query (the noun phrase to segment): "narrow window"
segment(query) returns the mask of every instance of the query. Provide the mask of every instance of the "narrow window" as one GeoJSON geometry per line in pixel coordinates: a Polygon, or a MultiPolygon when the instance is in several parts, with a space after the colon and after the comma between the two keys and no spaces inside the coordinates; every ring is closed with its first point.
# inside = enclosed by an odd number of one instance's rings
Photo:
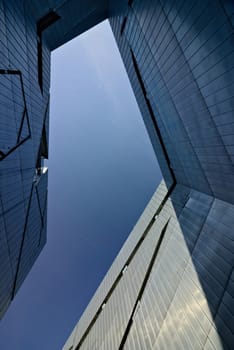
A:
{"type": "Polygon", "coordinates": [[[172,178],[174,182],[176,182],[176,178],[173,170],[170,164],[170,159],[165,145],[161,133],[160,129],[157,123],[151,103],[147,95],[147,93],[144,82],[142,78],[140,70],[135,56],[131,48],[130,50],[133,64],[138,80],[139,83],[141,87],[149,113],[156,132],[159,141],[166,161],[172,178]]]}
{"type": "Polygon", "coordinates": [[[47,141],[46,132],[45,124],[44,124],[42,132],[41,143],[40,147],[40,151],[41,157],[46,158],[44,159],[48,159],[48,145],[47,141]]]}
{"type": "Polygon", "coordinates": [[[121,36],[123,33],[126,25],[127,19],[127,17],[125,16],[122,23],[120,31],[121,36]]]}

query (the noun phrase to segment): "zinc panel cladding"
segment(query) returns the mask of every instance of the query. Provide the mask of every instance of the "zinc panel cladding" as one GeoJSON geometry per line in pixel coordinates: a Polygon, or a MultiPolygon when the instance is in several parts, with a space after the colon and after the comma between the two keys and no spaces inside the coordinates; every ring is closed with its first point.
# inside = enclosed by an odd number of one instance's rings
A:
{"type": "Polygon", "coordinates": [[[90,345],[89,340],[95,337],[96,339],[96,347],[99,349],[103,349],[118,348],[118,346],[122,337],[127,324],[128,319],[134,304],[147,268],[155,247],[157,243],[160,231],[160,227],[158,224],[156,230],[154,226],[153,226],[141,248],[137,253],[115,288],[113,293],[107,303],[98,319],[90,332],[89,336],[81,347],[83,349],[89,349],[90,345]],[[101,332],[103,332],[103,336],[100,337],[101,332]],[[128,282],[130,278],[131,283],[128,282]]]}
{"type": "Polygon", "coordinates": [[[124,268],[129,257],[140,239],[143,235],[149,223],[152,219],[160,206],[161,202],[167,193],[167,187],[164,181],[162,181],[154,195],[148,204],[145,210],[134,227],[129,237],[121,250],[115,260],[115,262],[110,268],[106,276],[97,290],[80,321],[74,332],[77,344],[81,339],[87,328],[89,327],[90,323],[104,301],[117,277],[121,274],[121,272],[124,268]]]}
{"type": "MultiPolygon", "coordinates": [[[[175,107],[169,97],[167,100],[161,103],[157,99],[157,105],[156,116],[160,115],[160,111],[162,115],[170,113],[170,120],[173,116],[179,115],[175,107]],[[169,105],[169,110],[167,109],[169,105]]],[[[137,59],[139,63],[140,68],[144,66],[148,68],[148,63],[145,63],[145,57],[152,57],[152,61],[156,61],[151,52],[152,50],[148,44],[145,45],[144,55],[141,54],[138,49],[138,42],[140,39],[135,43],[133,40],[132,46],[137,59]]],[[[155,28],[155,33],[159,33],[155,40],[159,40],[160,43],[163,42],[163,40],[158,37],[162,31],[161,28],[165,27],[167,23],[164,19],[163,21],[159,21],[159,26],[155,28]]],[[[177,137],[177,141],[181,141],[181,138],[186,140],[183,134],[183,125],[179,125],[178,129],[180,134],[177,137]]],[[[162,75],[159,69],[158,70],[158,65],[154,63],[154,74],[158,72],[158,76],[159,81],[162,80],[162,75]]],[[[181,158],[185,152],[184,149],[188,152],[189,146],[188,142],[185,149],[184,145],[184,142],[183,142],[181,151],[179,153],[179,157],[181,158]]],[[[170,132],[170,128],[176,124],[178,125],[178,121],[174,123],[170,121],[168,129],[170,132]]],[[[153,86],[152,82],[148,89],[150,92],[150,97],[154,92],[151,86],[153,86]]],[[[138,25],[137,20],[137,16],[132,16],[132,19],[136,22],[136,26],[138,25]]],[[[190,162],[192,161],[193,163],[195,157],[192,157],[192,154],[190,154],[190,162]]],[[[158,86],[158,80],[154,81],[154,86],[158,86]]],[[[160,45],[159,43],[158,48],[158,54],[160,54],[160,45]]],[[[163,12],[161,12],[161,17],[165,17],[163,12]]],[[[129,36],[129,40],[131,43],[131,36],[129,36]]],[[[128,35],[128,32],[126,28],[126,35],[128,35]]],[[[175,128],[173,128],[173,132],[175,132],[175,128]]],[[[165,140],[165,132],[163,135],[165,140]]],[[[187,176],[188,179],[192,176],[187,176]]],[[[166,26],[165,31],[168,29],[166,26]]],[[[153,75],[151,74],[151,80],[153,75]]],[[[180,142],[176,143],[180,145],[180,142]]],[[[196,166],[196,171],[198,167],[200,167],[196,166]]],[[[167,146],[170,151],[168,144],[167,146]]],[[[162,119],[165,120],[165,118],[162,119]]],[[[190,167],[191,168],[191,162],[190,167]]],[[[165,81],[164,84],[165,86],[165,81]]]]}
{"type": "Polygon", "coordinates": [[[48,178],[47,177],[47,172],[39,178],[39,183],[34,183],[32,191],[27,223],[24,239],[22,253],[19,264],[15,289],[16,293],[19,288],[24,280],[35,261],[39,253],[43,247],[45,243],[43,236],[43,230],[46,223],[45,220],[46,203],[47,185],[48,178]]]}
{"type": "MultiPolygon", "coordinates": [[[[233,343],[232,324],[232,309],[233,303],[228,287],[232,282],[233,277],[230,275],[233,268],[233,232],[227,229],[227,237],[232,240],[226,243],[232,255],[223,250],[221,233],[214,237],[219,240],[219,245],[206,242],[215,240],[208,229],[214,232],[214,228],[218,229],[218,223],[212,218],[222,217],[222,224],[227,226],[233,223],[233,206],[193,190],[179,186],[172,197],[163,208],[150,232],[160,229],[170,215],[171,219],[144,293],[133,319],[132,325],[124,349],[198,349],[207,348],[209,343],[221,344],[219,348],[231,348],[233,343]],[[224,285],[228,285],[224,293],[224,285]],[[226,262],[221,260],[226,256],[226,262]]],[[[119,349],[121,330],[130,314],[131,302],[136,301],[136,291],[139,275],[138,271],[135,277],[130,264],[124,275],[128,280],[127,286],[122,279],[123,288],[118,284],[79,349],[90,349],[94,346],[99,349],[119,349]],[[128,288],[134,291],[127,297],[128,288]],[[125,296],[129,303],[125,305],[125,296]]],[[[149,252],[149,247],[145,241],[145,253],[139,252],[140,262],[144,264],[141,254],[147,256],[149,252]]],[[[73,333],[74,349],[78,342],[73,333]]],[[[222,227],[219,232],[224,232],[222,227]]]]}
{"type": "MultiPolygon", "coordinates": [[[[10,301],[10,292],[12,289],[12,270],[11,261],[9,255],[9,248],[7,240],[5,228],[5,224],[3,216],[1,214],[0,219],[0,264],[1,268],[0,273],[0,278],[1,282],[0,287],[0,309],[4,312],[8,305],[10,301]]],[[[1,211],[2,213],[1,202],[0,204],[1,211]]]]}
{"type": "MultiPolygon", "coordinates": [[[[205,206],[203,197],[202,202],[194,199],[191,193],[186,203],[184,208],[179,216],[179,220],[175,217],[172,225],[168,226],[167,234],[168,238],[167,243],[162,249],[158,258],[158,262],[152,271],[151,278],[141,302],[146,304],[147,298],[151,300],[150,306],[148,303],[148,318],[144,319],[144,324],[152,323],[150,329],[149,340],[152,345],[151,348],[173,348],[173,343],[176,348],[177,332],[180,318],[184,317],[182,310],[186,309],[187,305],[182,303],[183,308],[178,305],[182,300],[173,301],[180,284],[187,264],[189,264],[196,240],[194,240],[193,236],[197,237],[212,203],[212,198],[207,198],[205,206]],[[193,218],[191,222],[189,221],[190,215],[193,218]],[[201,202],[203,204],[200,209],[201,202]],[[144,297],[146,298],[144,303],[144,297]]],[[[141,316],[135,318],[131,337],[134,337],[134,333],[139,325],[137,325],[141,316]]],[[[178,341],[181,342],[186,328],[181,326],[181,336],[178,341]]],[[[142,345],[142,349],[147,349],[146,344],[142,345]]],[[[178,348],[183,349],[184,347],[180,344],[178,348]]],[[[187,346],[187,348],[192,349],[192,346],[187,346]]],[[[141,314],[141,308],[137,311],[141,314]]],[[[193,325],[189,324],[189,330],[193,325]]],[[[144,338],[140,341],[144,343],[144,338]]],[[[188,312],[187,319],[190,317],[188,312]]],[[[194,267],[190,267],[195,271],[194,267]]],[[[188,305],[192,304],[191,301],[188,305]]]]}
{"type": "MultiPolygon", "coordinates": [[[[1,267],[0,279],[1,283],[0,298],[0,317],[2,317],[19,287],[39,254],[46,240],[46,213],[44,209],[44,223],[43,230],[40,229],[42,221],[36,197],[31,201],[31,190],[35,176],[36,166],[43,125],[44,115],[48,98],[49,88],[50,52],[43,41],[43,62],[45,75],[44,94],[41,94],[37,77],[37,41],[35,20],[25,1],[6,1],[0,0],[0,56],[1,60],[0,73],[0,111],[1,115],[0,126],[0,230],[1,251],[0,253],[1,267]],[[41,237],[41,244],[36,243],[41,237]]],[[[47,175],[45,174],[40,191],[41,198],[46,202],[47,190],[47,175]]]]}
{"type": "MultiPolygon", "coordinates": [[[[165,143],[167,147],[171,164],[174,170],[178,182],[225,200],[233,201],[233,171],[232,148],[228,148],[233,142],[232,126],[233,122],[231,115],[225,122],[227,128],[220,128],[217,124],[218,118],[223,118],[223,114],[233,110],[232,88],[233,84],[233,28],[221,2],[217,1],[166,1],[148,2],[133,1],[132,5],[125,13],[127,20],[122,36],[118,33],[123,22],[122,17],[113,15],[110,21],[118,44],[121,46],[121,41],[125,41],[125,51],[120,50],[123,56],[127,56],[129,47],[133,50],[152,106],[165,143]],[[215,154],[212,149],[218,149],[215,154]],[[223,185],[223,177],[226,181],[223,185]]],[[[137,97],[140,108],[142,103],[137,97]]]]}
{"type": "MultiPolygon", "coordinates": [[[[133,65],[130,48],[126,39],[124,35],[120,36],[121,25],[124,19],[123,15],[118,17],[110,18],[110,22],[121,54],[132,86],[134,92],[146,126],[152,145],[154,149],[164,177],[165,182],[167,183],[168,187],[171,185],[172,181],[171,175],[169,169],[168,170],[169,164],[165,160],[163,153],[162,148],[160,144],[151,118],[146,103],[144,96],[137,77],[136,72],[133,65]]],[[[160,133],[165,132],[163,128],[160,133]]]]}

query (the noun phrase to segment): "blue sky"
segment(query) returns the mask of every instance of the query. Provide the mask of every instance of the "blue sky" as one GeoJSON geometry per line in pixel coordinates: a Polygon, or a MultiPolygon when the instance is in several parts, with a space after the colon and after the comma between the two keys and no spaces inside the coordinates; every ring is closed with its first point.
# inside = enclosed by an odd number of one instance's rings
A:
{"type": "Polygon", "coordinates": [[[0,349],[9,350],[54,350],[61,348],[75,325],[119,250],[160,181],[161,174],[117,48],[108,23],[103,23],[56,50],[52,55],[51,99],[50,122],[48,222],[48,242],[0,325],[0,349]]]}

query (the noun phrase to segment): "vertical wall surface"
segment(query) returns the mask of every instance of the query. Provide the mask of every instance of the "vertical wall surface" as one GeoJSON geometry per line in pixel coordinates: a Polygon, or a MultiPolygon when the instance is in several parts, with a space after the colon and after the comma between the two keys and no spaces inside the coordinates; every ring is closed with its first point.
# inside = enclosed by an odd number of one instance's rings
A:
{"type": "MultiPolygon", "coordinates": [[[[172,168],[177,182],[227,201],[234,203],[234,181],[233,172],[234,168],[233,139],[234,126],[233,119],[234,99],[233,95],[234,79],[234,52],[233,5],[231,1],[206,0],[202,1],[167,0],[155,1],[135,1],[128,1],[132,6],[127,6],[127,1],[119,1],[117,6],[115,1],[111,1],[110,16],[110,22],[144,119],[149,126],[149,132],[152,133],[152,119],[156,121],[169,158],[168,166],[172,168]]],[[[165,168],[161,149],[155,144],[155,149],[167,182],[168,172],[165,168]]]]}
{"type": "Polygon", "coordinates": [[[48,124],[50,65],[50,53],[45,44],[41,49],[43,66],[42,70],[43,92],[38,82],[38,56],[37,29],[36,22],[29,9],[23,1],[8,1],[0,1],[0,267],[0,317],[2,317],[12,299],[35,261],[46,241],[47,176],[46,170],[43,166],[43,159],[48,157],[47,143],[48,139],[48,124]]]}
{"type": "Polygon", "coordinates": [[[234,101],[233,97],[234,79],[234,5],[232,1],[140,0],[110,0],[110,23],[163,174],[164,180],[154,195],[65,345],[63,350],[118,349],[158,349],[233,349],[234,343],[234,271],[234,170],[233,163],[234,101]]]}
{"type": "Polygon", "coordinates": [[[78,35],[106,18],[107,14],[107,0],[66,0],[33,1],[29,0],[0,0],[0,318],[2,317],[12,299],[34,263],[46,241],[47,191],[48,176],[47,170],[43,165],[43,160],[48,158],[49,118],[50,60],[51,50],[78,35]]]}
{"type": "Polygon", "coordinates": [[[162,182],[126,242],[65,345],[63,350],[78,349],[137,349],[141,350],[158,349],[232,349],[234,340],[233,329],[233,237],[234,206],[192,189],[178,184],[169,192],[164,182],[162,182]]]}
{"type": "Polygon", "coordinates": [[[103,20],[107,17],[107,0],[71,0],[67,1],[61,0],[40,1],[22,0],[0,0],[0,319],[3,315],[38,256],[46,241],[47,191],[48,176],[47,170],[43,165],[43,160],[48,158],[49,118],[50,60],[51,50],[103,20]]]}

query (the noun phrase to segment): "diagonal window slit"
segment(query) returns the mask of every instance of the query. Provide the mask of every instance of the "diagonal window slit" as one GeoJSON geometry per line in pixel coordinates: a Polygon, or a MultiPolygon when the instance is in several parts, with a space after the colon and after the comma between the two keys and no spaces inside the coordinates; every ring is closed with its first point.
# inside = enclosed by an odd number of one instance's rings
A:
{"type": "Polygon", "coordinates": [[[145,100],[150,116],[156,133],[165,159],[172,178],[173,182],[176,182],[176,178],[173,170],[170,164],[170,159],[165,145],[162,137],[160,129],[157,123],[151,103],[147,95],[147,92],[139,69],[137,61],[133,52],[131,48],[131,53],[133,64],[142,92],[144,96],[145,100]]]}
{"type": "MultiPolygon", "coordinates": [[[[130,255],[123,268],[119,274],[116,278],[111,288],[90,323],[80,340],[75,349],[75,350],[79,350],[98,318],[114,291],[121,279],[127,268],[133,259],[138,250],[139,250],[147,235],[150,231],[152,227],[163,208],[170,196],[176,185],[176,183],[173,183],[166,194],[161,204],[152,218],[149,223],[138,242],[130,255]]],[[[135,304],[123,337],[121,343],[125,344],[132,322],[132,320],[135,314],[141,298],[145,289],[147,283],[155,261],[160,247],[162,242],[165,235],[166,230],[170,220],[170,217],[162,230],[157,244],[151,260],[148,268],[135,304]]],[[[118,349],[122,349],[121,347],[118,349]]]]}
{"type": "Polygon", "coordinates": [[[127,17],[125,16],[122,23],[120,31],[120,33],[122,36],[126,25],[127,19],[127,17]]]}
{"type": "Polygon", "coordinates": [[[121,342],[119,348],[119,350],[123,349],[130,331],[135,316],[139,308],[141,299],[145,290],[148,281],[155,262],[161,245],[167,229],[170,220],[169,218],[161,232],[158,242],[155,249],[148,268],[144,279],[136,301],[134,306],[128,323],[121,342]]]}

